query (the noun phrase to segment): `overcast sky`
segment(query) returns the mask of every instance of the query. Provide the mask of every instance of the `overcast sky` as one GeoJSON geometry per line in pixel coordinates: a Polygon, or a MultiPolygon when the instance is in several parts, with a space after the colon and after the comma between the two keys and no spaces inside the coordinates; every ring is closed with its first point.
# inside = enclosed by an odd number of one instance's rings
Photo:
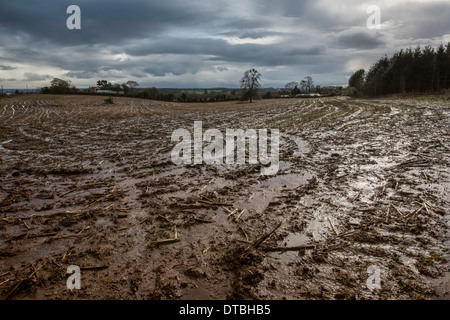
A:
{"type": "Polygon", "coordinates": [[[41,0],[10,1],[2,0],[0,4],[0,84],[7,88],[35,88],[47,85],[55,77],[71,80],[77,87],[94,86],[99,79],[105,79],[113,83],[122,83],[133,79],[143,87],[237,87],[244,70],[254,67],[262,73],[262,86],[267,87],[283,87],[289,81],[299,81],[309,75],[320,85],[346,85],[350,74],[360,68],[368,69],[375,61],[386,54],[390,55],[401,48],[450,43],[450,0],[438,1],[426,0],[418,1],[404,0],[374,1],[354,0],[341,1],[331,0],[271,0],[165,0],[161,1],[117,0],[102,1],[84,0],[57,1],[41,0]],[[65,26],[70,14],[66,14],[67,7],[73,4],[81,8],[81,30],[70,30],[65,26]],[[381,10],[381,29],[367,29],[366,22],[370,15],[366,9],[371,5],[378,5],[381,10]]]}

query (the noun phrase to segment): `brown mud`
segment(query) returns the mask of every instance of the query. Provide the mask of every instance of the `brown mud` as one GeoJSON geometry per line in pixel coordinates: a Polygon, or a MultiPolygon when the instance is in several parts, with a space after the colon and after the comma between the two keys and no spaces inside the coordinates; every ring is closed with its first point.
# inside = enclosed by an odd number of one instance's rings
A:
{"type": "Polygon", "coordinates": [[[353,100],[343,98],[267,100],[252,103],[182,104],[114,97],[114,105],[103,104],[103,97],[27,95],[0,100],[0,296],[6,299],[431,299],[448,297],[449,245],[448,227],[450,172],[450,103],[409,99],[353,100]],[[183,128],[193,131],[193,122],[203,120],[203,129],[280,129],[280,169],[276,176],[260,176],[260,165],[174,165],[169,155],[175,144],[170,139],[174,129],[183,128]],[[70,264],[81,267],[81,290],[68,290],[66,269],[70,264]],[[380,289],[370,290],[367,285],[371,265],[380,269],[380,289]]]}

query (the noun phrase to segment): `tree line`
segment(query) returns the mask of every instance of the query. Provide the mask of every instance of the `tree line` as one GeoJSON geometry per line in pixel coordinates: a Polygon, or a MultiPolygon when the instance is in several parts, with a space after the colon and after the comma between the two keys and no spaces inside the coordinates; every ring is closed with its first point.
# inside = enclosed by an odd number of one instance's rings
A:
{"type": "Polygon", "coordinates": [[[435,49],[431,46],[402,49],[389,57],[387,55],[377,61],[366,73],[364,69],[357,70],[349,79],[349,93],[357,95],[367,95],[374,96],[388,94],[416,92],[438,92],[442,90],[450,88],[450,42],[445,46],[442,44],[435,49]]]}
{"type": "MultiPolygon", "coordinates": [[[[212,102],[236,100],[251,100],[256,96],[257,92],[260,87],[260,82],[261,74],[255,69],[248,69],[244,74],[240,81],[242,92],[241,98],[234,89],[227,94],[210,95],[206,93],[205,96],[189,95],[184,92],[177,96],[172,93],[161,93],[156,87],[148,88],[139,88],[139,84],[135,81],[128,81],[122,84],[112,83],[106,80],[98,80],[95,88],[90,88],[87,90],[79,90],[73,85],[70,80],[66,80],[55,78],[50,82],[50,86],[43,87],[40,91],[44,94],[95,94],[110,95],[111,93],[120,94],[124,96],[165,101],[172,101],[176,100],[182,102],[212,102]]],[[[110,97],[107,102],[112,103],[112,99],[110,97]]]]}
{"type": "Polygon", "coordinates": [[[285,85],[285,89],[284,94],[288,94],[294,96],[303,92],[305,92],[309,94],[315,91],[320,90],[320,86],[314,86],[314,82],[312,76],[308,76],[299,82],[295,81],[291,81],[289,82],[285,85]]]}
{"type": "Polygon", "coordinates": [[[138,88],[139,84],[135,81],[128,81],[122,84],[113,84],[106,80],[98,80],[96,88],[90,88],[86,90],[79,90],[72,84],[70,80],[66,80],[55,78],[50,82],[50,86],[46,86],[40,89],[40,93],[47,94],[95,94],[100,93],[102,89],[108,91],[118,94],[120,93],[125,96],[132,97],[156,100],[173,101],[175,98],[173,94],[166,94],[160,93],[158,89],[154,87],[150,88],[138,88]]]}
{"type": "MultiPolygon", "coordinates": [[[[41,93],[48,94],[94,94],[111,95],[111,93],[119,94],[124,96],[156,100],[188,102],[213,102],[237,100],[252,102],[254,98],[271,99],[274,92],[266,91],[264,95],[260,96],[258,92],[261,87],[261,82],[262,74],[254,68],[245,71],[240,81],[241,90],[237,89],[233,89],[227,92],[220,92],[220,94],[212,95],[205,89],[203,95],[189,94],[182,92],[178,95],[171,93],[166,93],[160,92],[156,87],[148,88],[139,88],[139,84],[135,81],[128,81],[122,84],[113,84],[106,80],[98,80],[95,88],[90,88],[86,90],[79,90],[73,85],[70,80],[66,80],[55,78],[51,81],[49,86],[41,88],[41,93]]],[[[274,93],[274,97],[277,97],[277,93],[282,96],[287,95],[295,96],[295,95],[303,92],[310,93],[314,92],[323,93],[330,93],[329,89],[314,85],[313,77],[307,76],[305,79],[299,82],[292,81],[286,84],[285,89],[274,93]]]]}

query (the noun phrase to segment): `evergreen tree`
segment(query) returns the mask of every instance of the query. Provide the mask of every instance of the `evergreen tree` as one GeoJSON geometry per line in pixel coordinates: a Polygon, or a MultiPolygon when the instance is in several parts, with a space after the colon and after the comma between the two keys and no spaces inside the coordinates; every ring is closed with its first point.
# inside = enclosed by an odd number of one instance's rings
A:
{"type": "MultiPolygon", "coordinates": [[[[367,73],[364,84],[364,93],[371,95],[378,95],[392,93],[419,92],[426,92],[437,91],[450,88],[450,42],[445,47],[442,43],[436,50],[429,45],[422,49],[419,46],[414,49],[411,48],[394,53],[392,57],[385,56],[372,65],[367,73]]],[[[356,80],[352,79],[353,85],[356,80]]],[[[351,77],[356,76],[356,73],[351,77]]]]}

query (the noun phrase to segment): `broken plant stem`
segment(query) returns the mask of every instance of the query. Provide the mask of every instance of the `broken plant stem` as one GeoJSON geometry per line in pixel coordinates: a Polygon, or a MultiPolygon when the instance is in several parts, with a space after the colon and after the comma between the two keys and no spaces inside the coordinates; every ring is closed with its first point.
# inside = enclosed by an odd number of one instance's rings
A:
{"type": "Polygon", "coordinates": [[[252,247],[256,248],[262,244],[262,242],[263,242],[268,238],[280,227],[282,223],[280,221],[277,226],[268,233],[263,234],[262,236],[255,241],[254,242],[252,245],[252,247]]]}
{"type": "Polygon", "coordinates": [[[329,223],[336,236],[340,235],[339,234],[335,227],[331,221],[329,217],[327,217],[329,223]]]}

